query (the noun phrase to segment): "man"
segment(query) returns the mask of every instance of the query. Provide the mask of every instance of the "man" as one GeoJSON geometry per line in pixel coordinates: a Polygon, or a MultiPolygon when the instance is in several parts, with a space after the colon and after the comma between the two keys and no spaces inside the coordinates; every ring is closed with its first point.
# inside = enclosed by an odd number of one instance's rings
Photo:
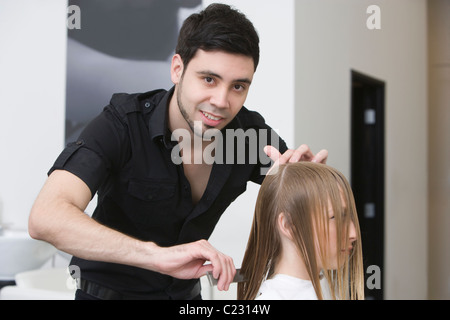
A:
{"type": "Polygon", "coordinates": [[[314,155],[305,144],[296,150],[288,150],[283,140],[276,136],[260,115],[243,107],[259,61],[259,38],[252,24],[244,15],[226,5],[214,4],[187,19],[181,28],[176,53],[172,59],[171,76],[174,86],[170,91],[159,90],[133,95],[114,95],[110,103],[99,116],[89,124],[76,142],[68,145],[58,158],[49,173],[48,179],[36,200],[30,214],[29,231],[32,237],[50,242],[59,249],[74,255],[71,264],[80,267],[78,299],[201,299],[199,278],[211,270],[218,282],[218,289],[227,291],[236,271],[232,259],[212,247],[207,241],[221,215],[232,201],[245,190],[247,181],[262,183],[265,161],[233,161],[243,153],[250,155],[253,142],[247,142],[243,148],[232,145],[233,139],[226,136],[224,131],[251,130],[259,133],[257,145],[267,146],[273,140],[275,145],[265,147],[264,152],[277,163],[300,160],[325,162],[328,156],[326,149],[314,155]],[[98,204],[91,219],[83,212],[94,194],[98,193],[98,204]],[[209,162],[203,157],[198,162],[198,150],[202,155],[223,156],[221,161],[209,162]],[[209,148],[223,136],[223,144],[209,148]],[[191,139],[186,139],[185,131],[191,139]]]}

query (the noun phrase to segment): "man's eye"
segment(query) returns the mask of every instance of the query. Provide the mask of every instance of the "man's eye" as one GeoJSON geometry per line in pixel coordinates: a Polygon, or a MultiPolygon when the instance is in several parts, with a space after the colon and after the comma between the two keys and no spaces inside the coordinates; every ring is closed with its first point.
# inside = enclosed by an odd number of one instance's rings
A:
{"type": "Polygon", "coordinates": [[[204,80],[206,83],[211,84],[214,82],[214,79],[210,77],[205,77],[204,80]]]}

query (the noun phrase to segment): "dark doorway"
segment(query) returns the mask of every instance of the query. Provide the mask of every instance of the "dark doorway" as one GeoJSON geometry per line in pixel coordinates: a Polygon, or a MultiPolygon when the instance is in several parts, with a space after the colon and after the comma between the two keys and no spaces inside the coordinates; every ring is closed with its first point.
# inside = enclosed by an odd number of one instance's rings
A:
{"type": "Polygon", "coordinates": [[[381,81],[355,71],[351,71],[352,90],[351,97],[351,183],[353,190],[360,224],[363,250],[365,277],[365,291],[366,299],[374,299],[379,300],[383,299],[384,279],[384,198],[385,186],[384,169],[385,148],[384,137],[385,126],[384,115],[385,93],[385,83],[381,81]],[[378,275],[367,271],[373,269],[373,265],[379,271],[378,275]]]}

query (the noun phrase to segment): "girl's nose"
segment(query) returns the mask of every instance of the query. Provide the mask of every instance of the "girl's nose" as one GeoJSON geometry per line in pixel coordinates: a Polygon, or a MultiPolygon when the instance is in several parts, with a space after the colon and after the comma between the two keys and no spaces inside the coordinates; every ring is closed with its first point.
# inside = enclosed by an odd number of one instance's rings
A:
{"type": "Polygon", "coordinates": [[[355,226],[353,222],[353,221],[350,222],[349,231],[349,241],[352,242],[353,242],[357,240],[357,234],[355,226]]]}

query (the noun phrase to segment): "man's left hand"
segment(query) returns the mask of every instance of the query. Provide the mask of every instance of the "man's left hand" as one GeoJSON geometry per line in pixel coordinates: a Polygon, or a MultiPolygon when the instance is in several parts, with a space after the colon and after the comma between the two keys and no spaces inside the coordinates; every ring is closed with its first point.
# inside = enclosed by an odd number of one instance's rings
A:
{"type": "Polygon", "coordinates": [[[277,166],[281,164],[298,162],[303,161],[308,161],[326,164],[328,156],[328,151],[324,149],[320,151],[314,155],[308,145],[304,144],[298,148],[294,150],[289,148],[283,155],[275,147],[271,146],[267,146],[263,149],[267,155],[274,163],[272,168],[277,166]]]}

